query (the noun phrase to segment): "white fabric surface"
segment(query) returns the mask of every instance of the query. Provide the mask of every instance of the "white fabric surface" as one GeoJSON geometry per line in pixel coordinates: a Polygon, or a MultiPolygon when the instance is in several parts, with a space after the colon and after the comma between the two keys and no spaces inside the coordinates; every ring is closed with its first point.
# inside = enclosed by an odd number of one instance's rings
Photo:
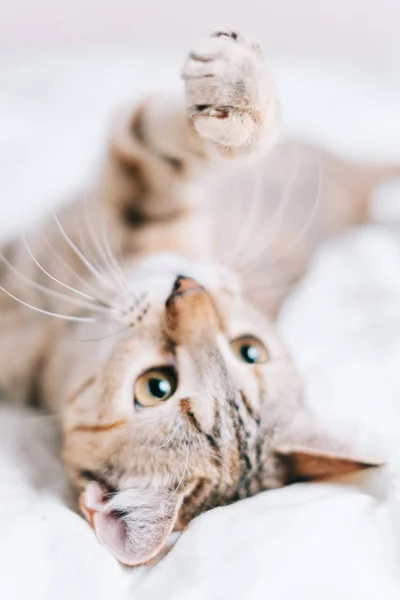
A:
{"type": "MultiPolygon", "coordinates": [[[[360,434],[360,442],[383,447],[389,458],[389,466],[345,482],[315,485],[303,484],[264,494],[229,507],[212,511],[195,520],[167,556],[153,568],[123,569],[97,542],[90,528],[71,508],[71,500],[59,458],[56,419],[23,409],[0,406],[0,599],[5,600],[109,600],[148,599],[201,600],[205,599],[334,600],[396,600],[400,597],[399,555],[400,547],[400,435],[400,237],[395,230],[376,225],[359,229],[323,247],[302,287],[288,301],[279,324],[308,384],[310,399],[329,420],[354,426],[360,434]]],[[[155,87],[171,86],[178,63],[173,56],[159,68],[156,58],[120,53],[3,61],[0,65],[0,231],[5,235],[34,219],[49,202],[73,191],[86,178],[102,144],[105,114],[116,101],[155,87]]],[[[333,147],[355,157],[400,160],[400,79],[388,74],[371,77],[347,71],[344,65],[290,63],[279,65],[277,75],[282,94],[285,130],[329,143],[333,147]]],[[[380,195],[400,203],[400,187],[393,187],[380,195]]]]}

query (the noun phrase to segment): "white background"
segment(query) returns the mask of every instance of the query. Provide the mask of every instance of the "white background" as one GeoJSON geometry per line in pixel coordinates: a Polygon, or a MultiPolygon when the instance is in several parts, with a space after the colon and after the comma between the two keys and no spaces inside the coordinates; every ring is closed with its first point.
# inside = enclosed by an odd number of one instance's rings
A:
{"type": "Polygon", "coordinates": [[[264,41],[272,53],[306,55],[323,58],[344,58],[349,61],[361,63],[366,67],[378,68],[391,63],[395,65],[400,57],[400,0],[201,0],[196,2],[191,0],[0,0],[0,52],[11,52],[23,49],[34,50],[115,44],[126,44],[149,48],[187,48],[188,43],[215,26],[228,25],[252,32],[264,41]]]}

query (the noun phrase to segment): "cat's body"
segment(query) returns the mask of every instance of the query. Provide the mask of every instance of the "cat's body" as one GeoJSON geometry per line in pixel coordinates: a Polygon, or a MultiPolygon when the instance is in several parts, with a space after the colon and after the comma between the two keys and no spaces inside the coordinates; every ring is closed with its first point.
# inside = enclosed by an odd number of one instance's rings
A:
{"type": "Polygon", "coordinates": [[[186,83],[186,106],[162,96],[150,98],[132,110],[120,113],[115,121],[104,166],[93,189],[29,236],[26,243],[19,241],[6,245],[0,272],[0,286],[28,304],[67,318],[59,323],[30,311],[5,293],[0,296],[0,385],[7,395],[27,400],[34,396],[61,413],[66,465],[73,484],[83,493],[80,506],[100,538],[123,563],[138,564],[158,553],[172,528],[181,528],[199,512],[288,482],[349,467],[350,462],[324,459],[317,474],[304,454],[275,453],[277,442],[288,438],[291,444],[310,443],[335,451],[335,443],[326,439],[304,405],[301,382],[267,315],[274,318],[285,295],[304,272],[314,248],[323,239],[367,219],[369,194],[374,184],[391,173],[392,169],[368,169],[347,164],[326,153],[294,142],[271,152],[278,125],[276,93],[259,48],[234,33],[220,33],[205,40],[191,52],[182,72],[186,83]],[[243,292],[239,288],[239,278],[219,264],[230,266],[241,276],[243,292]],[[162,384],[153,397],[150,393],[155,381],[162,384]],[[251,160],[257,167],[245,166],[251,160]]]}

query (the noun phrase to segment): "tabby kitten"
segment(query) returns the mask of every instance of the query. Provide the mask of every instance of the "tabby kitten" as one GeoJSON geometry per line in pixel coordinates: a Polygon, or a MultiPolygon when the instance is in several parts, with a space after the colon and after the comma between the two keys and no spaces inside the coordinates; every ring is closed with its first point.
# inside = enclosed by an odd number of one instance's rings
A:
{"type": "Polygon", "coordinates": [[[158,555],[172,530],[180,530],[203,511],[290,483],[349,471],[369,465],[349,457],[350,446],[327,434],[304,401],[302,383],[272,321],[285,295],[303,272],[318,241],[367,218],[369,193],[375,183],[395,170],[367,169],[346,164],[330,155],[300,144],[288,144],[269,155],[277,137],[279,103],[260,47],[232,31],[218,31],[193,47],[184,65],[185,102],[157,95],[117,115],[99,177],[90,191],[24,238],[5,245],[2,252],[0,312],[0,384],[6,395],[39,402],[59,412],[63,431],[63,456],[68,473],[80,499],[80,508],[101,542],[125,565],[138,565],[158,555]],[[242,167],[251,160],[258,169],[242,167]]]}

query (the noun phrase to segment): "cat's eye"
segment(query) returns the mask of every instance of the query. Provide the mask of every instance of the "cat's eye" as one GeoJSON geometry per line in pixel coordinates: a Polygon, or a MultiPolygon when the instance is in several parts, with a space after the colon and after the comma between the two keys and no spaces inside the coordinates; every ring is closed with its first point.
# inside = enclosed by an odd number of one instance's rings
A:
{"type": "Polygon", "coordinates": [[[177,375],[175,370],[170,367],[160,367],[151,369],[142,374],[137,380],[135,386],[135,403],[142,407],[153,407],[169,399],[175,392],[177,388],[177,375]]]}
{"type": "Polygon", "coordinates": [[[231,348],[238,359],[249,364],[260,364],[268,362],[268,353],[263,343],[258,338],[248,335],[236,339],[231,342],[231,348]]]}

